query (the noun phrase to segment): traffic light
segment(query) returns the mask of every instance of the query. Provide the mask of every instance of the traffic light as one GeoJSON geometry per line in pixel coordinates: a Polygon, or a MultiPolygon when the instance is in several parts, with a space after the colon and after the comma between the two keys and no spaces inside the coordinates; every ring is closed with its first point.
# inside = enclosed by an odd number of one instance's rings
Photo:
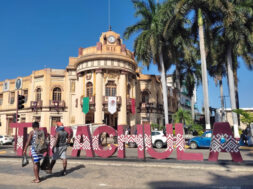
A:
{"type": "Polygon", "coordinates": [[[24,105],[23,105],[25,101],[25,96],[23,95],[18,95],[18,109],[23,109],[24,107],[24,105]]]}
{"type": "Polygon", "coordinates": [[[13,116],[13,121],[14,123],[19,122],[19,118],[21,116],[16,114],[16,112],[13,116]]]}

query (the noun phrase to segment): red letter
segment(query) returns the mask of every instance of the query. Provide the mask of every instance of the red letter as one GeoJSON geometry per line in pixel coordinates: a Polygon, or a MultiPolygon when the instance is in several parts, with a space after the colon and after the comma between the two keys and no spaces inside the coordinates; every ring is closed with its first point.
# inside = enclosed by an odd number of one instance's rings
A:
{"type": "Polygon", "coordinates": [[[123,128],[123,126],[118,126],[118,157],[121,158],[125,158],[125,143],[128,142],[136,142],[136,143],[138,147],[138,158],[140,159],[144,159],[145,155],[144,145],[143,130],[143,126],[141,125],[137,125],[137,135],[124,135],[123,128]]]}
{"type": "Polygon", "coordinates": [[[145,145],[148,153],[149,153],[151,157],[158,159],[164,159],[169,157],[173,151],[173,133],[172,124],[168,124],[166,125],[166,129],[167,137],[166,135],[167,141],[167,149],[163,152],[158,152],[153,149],[152,144],[152,138],[151,134],[150,125],[148,124],[146,125],[144,125],[145,135],[145,145]]]}
{"type": "Polygon", "coordinates": [[[216,122],[214,125],[213,133],[212,138],[210,149],[209,157],[208,161],[217,161],[218,159],[219,152],[226,152],[230,153],[234,162],[242,162],[243,160],[241,154],[240,155],[239,145],[235,139],[232,134],[232,131],[230,127],[229,123],[225,122],[216,122]]]}
{"type": "Polygon", "coordinates": [[[108,126],[100,126],[94,131],[93,136],[93,140],[92,145],[93,143],[93,149],[98,156],[105,158],[112,156],[115,152],[117,148],[115,145],[111,144],[108,150],[103,150],[103,148],[101,144],[99,142],[99,136],[104,132],[108,133],[110,137],[111,136],[116,136],[116,132],[115,131],[112,127],[108,126]]]}
{"type": "Polygon", "coordinates": [[[22,156],[23,154],[23,148],[26,143],[28,135],[27,137],[27,129],[28,127],[32,127],[32,123],[12,123],[11,122],[10,127],[15,128],[17,128],[18,132],[17,133],[16,155],[18,156],[22,156]]]}
{"type": "Polygon", "coordinates": [[[92,149],[91,136],[89,126],[78,126],[77,129],[74,143],[72,151],[72,156],[75,157],[77,156],[78,152],[78,151],[83,150],[86,152],[86,156],[89,157],[94,157],[94,154],[92,149]]]}
{"type": "Polygon", "coordinates": [[[176,123],[175,125],[176,141],[177,155],[177,159],[180,160],[190,160],[203,161],[203,154],[199,153],[188,153],[184,152],[184,149],[185,141],[183,137],[183,127],[182,123],[176,123]]]}

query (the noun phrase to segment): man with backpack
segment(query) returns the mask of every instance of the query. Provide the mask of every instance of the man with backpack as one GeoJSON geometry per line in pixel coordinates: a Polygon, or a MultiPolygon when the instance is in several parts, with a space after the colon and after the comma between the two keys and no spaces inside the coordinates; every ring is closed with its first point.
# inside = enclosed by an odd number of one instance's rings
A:
{"type": "Polygon", "coordinates": [[[51,163],[51,169],[47,172],[52,173],[52,170],[55,164],[57,159],[62,159],[63,163],[63,170],[61,173],[62,176],[66,175],[67,161],[66,155],[67,147],[70,142],[71,138],[68,134],[64,129],[64,127],[62,123],[61,122],[57,122],[56,135],[55,143],[53,145],[53,155],[51,163]]]}
{"type": "Polygon", "coordinates": [[[28,139],[24,148],[23,155],[26,155],[27,149],[30,144],[31,144],[31,149],[30,147],[33,164],[33,169],[35,177],[35,179],[31,182],[35,183],[39,183],[40,181],[39,173],[40,165],[40,161],[42,157],[43,153],[47,151],[48,147],[46,140],[45,134],[43,130],[39,130],[39,123],[37,122],[33,122],[32,125],[33,130],[29,133],[29,135],[28,139]]]}

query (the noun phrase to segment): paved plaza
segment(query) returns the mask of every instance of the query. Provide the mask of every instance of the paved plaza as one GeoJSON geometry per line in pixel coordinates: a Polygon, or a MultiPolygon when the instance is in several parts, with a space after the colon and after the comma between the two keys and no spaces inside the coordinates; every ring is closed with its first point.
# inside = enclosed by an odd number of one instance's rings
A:
{"type": "MultiPolygon", "coordinates": [[[[163,160],[155,160],[147,156],[146,161],[136,159],[137,155],[135,148],[126,148],[126,154],[127,158],[124,160],[120,160],[115,157],[104,159],[97,157],[93,159],[85,158],[84,153],[78,158],[72,158],[69,160],[67,176],[60,176],[61,166],[61,161],[57,161],[53,174],[49,175],[42,171],[40,173],[42,182],[38,184],[31,183],[33,176],[31,159],[29,165],[23,168],[21,166],[21,158],[15,157],[12,147],[0,148],[0,188],[19,188],[23,189],[42,188],[54,188],[58,189],[73,188],[142,188],[156,189],[169,188],[190,188],[231,189],[248,189],[253,188],[253,148],[245,148],[240,150],[245,161],[242,163],[233,163],[229,154],[223,153],[220,154],[220,160],[216,163],[211,163],[206,160],[208,156],[208,149],[190,150],[186,150],[193,152],[200,152],[204,154],[204,162],[176,161],[174,152],[169,159],[163,160]]],[[[70,148],[67,154],[70,154],[70,148]]]]}

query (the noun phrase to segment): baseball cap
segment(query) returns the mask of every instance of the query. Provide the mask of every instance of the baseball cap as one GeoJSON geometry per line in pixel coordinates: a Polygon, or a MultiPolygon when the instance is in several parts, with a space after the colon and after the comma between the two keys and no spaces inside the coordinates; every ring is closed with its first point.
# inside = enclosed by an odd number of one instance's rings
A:
{"type": "Polygon", "coordinates": [[[61,122],[57,122],[57,124],[56,122],[57,126],[63,126],[63,123],[61,122]]]}

